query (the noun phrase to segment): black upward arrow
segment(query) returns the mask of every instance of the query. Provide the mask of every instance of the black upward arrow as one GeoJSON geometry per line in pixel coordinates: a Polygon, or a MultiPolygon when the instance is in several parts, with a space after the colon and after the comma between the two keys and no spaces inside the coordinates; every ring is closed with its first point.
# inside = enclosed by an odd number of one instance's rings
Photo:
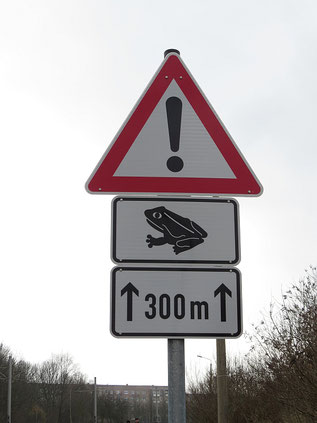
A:
{"type": "Polygon", "coordinates": [[[130,281],[121,291],[121,296],[123,296],[126,292],[127,294],[127,321],[132,321],[132,309],[133,309],[132,305],[132,301],[133,293],[135,293],[138,297],[139,295],[139,291],[130,281]]]}
{"type": "Polygon", "coordinates": [[[232,296],[232,292],[223,284],[221,284],[214,292],[214,297],[215,297],[219,294],[220,294],[220,298],[221,316],[221,322],[226,321],[226,294],[230,296],[231,297],[232,296]]]}

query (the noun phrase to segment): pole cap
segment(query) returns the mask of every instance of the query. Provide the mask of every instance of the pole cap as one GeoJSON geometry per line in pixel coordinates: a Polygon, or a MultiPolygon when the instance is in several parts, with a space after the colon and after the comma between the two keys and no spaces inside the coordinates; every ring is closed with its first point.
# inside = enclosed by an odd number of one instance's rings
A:
{"type": "Polygon", "coordinates": [[[175,53],[179,55],[180,55],[180,51],[176,49],[169,49],[165,51],[164,54],[164,59],[168,54],[172,53],[175,53]]]}

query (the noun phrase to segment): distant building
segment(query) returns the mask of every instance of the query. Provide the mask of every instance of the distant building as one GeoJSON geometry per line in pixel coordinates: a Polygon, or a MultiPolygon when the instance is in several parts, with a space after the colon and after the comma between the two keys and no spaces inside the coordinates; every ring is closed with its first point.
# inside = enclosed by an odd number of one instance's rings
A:
{"type": "Polygon", "coordinates": [[[106,395],[114,399],[124,399],[129,401],[133,401],[137,400],[141,402],[145,402],[152,398],[154,403],[157,400],[158,403],[168,400],[168,386],[141,385],[130,385],[97,385],[97,391],[98,395],[106,395]]]}
{"type": "Polygon", "coordinates": [[[127,401],[131,411],[133,410],[134,414],[144,418],[140,421],[163,423],[167,423],[167,418],[168,390],[168,386],[140,385],[130,385],[97,385],[97,396],[105,396],[111,400],[117,401],[115,400],[127,401]]]}

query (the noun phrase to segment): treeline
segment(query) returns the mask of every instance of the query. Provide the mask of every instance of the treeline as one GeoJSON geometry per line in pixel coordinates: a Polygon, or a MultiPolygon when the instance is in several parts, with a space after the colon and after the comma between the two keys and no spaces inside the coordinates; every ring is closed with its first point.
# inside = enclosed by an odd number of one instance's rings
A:
{"type": "MultiPolygon", "coordinates": [[[[316,267],[310,267],[305,277],[296,284],[292,285],[283,295],[279,303],[271,304],[269,312],[254,328],[254,332],[250,335],[251,351],[242,361],[235,360],[228,365],[228,399],[229,423],[309,423],[317,422],[317,276],[316,267]]],[[[212,370],[200,380],[190,381],[187,409],[188,422],[210,423],[217,422],[216,373],[212,370]]]]}
{"type": "MultiPolygon", "coordinates": [[[[12,384],[11,417],[12,423],[92,423],[94,419],[94,385],[88,383],[86,377],[80,372],[69,355],[54,355],[49,359],[38,365],[31,364],[23,360],[19,360],[13,357],[11,351],[4,345],[0,343],[0,423],[7,422],[8,386],[10,355],[12,362],[12,384]]],[[[98,392],[97,404],[98,423],[124,423],[133,416],[140,416],[140,422],[152,422],[155,414],[155,409],[152,396],[145,402],[136,399],[132,402],[98,392]]],[[[161,423],[167,423],[167,403],[164,402],[158,406],[161,417],[161,423]]]]}
{"type": "MultiPolygon", "coordinates": [[[[88,423],[93,422],[93,400],[94,386],[88,383],[85,377],[79,370],[69,355],[54,355],[49,359],[38,365],[31,364],[23,360],[18,360],[12,357],[12,374],[11,422],[16,423],[88,423]]],[[[98,395],[98,422],[115,423],[125,422],[130,416],[130,405],[125,401],[118,399],[111,399],[105,395],[98,395]]],[[[13,355],[8,348],[0,343],[0,422],[7,422],[8,387],[9,367],[9,357],[13,355]]],[[[138,410],[140,414],[144,411],[141,406],[138,410]]]]}
{"type": "MultiPolygon", "coordinates": [[[[85,403],[87,394],[91,398],[91,392],[88,392],[85,377],[80,373],[70,357],[67,355],[56,355],[38,365],[34,365],[22,360],[18,360],[12,357],[12,387],[11,410],[11,422],[32,423],[68,422],[72,412],[74,421],[83,422],[88,422],[88,410],[85,403]],[[83,392],[72,396],[72,388],[83,392]],[[70,399],[72,402],[72,407],[70,407],[70,399]],[[84,402],[81,396],[85,396],[84,402]]],[[[9,356],[13,356],[10,351],[5,345],[0,345],[0,422],[7,422],[8,375],[9,377],[9,356]]]]}

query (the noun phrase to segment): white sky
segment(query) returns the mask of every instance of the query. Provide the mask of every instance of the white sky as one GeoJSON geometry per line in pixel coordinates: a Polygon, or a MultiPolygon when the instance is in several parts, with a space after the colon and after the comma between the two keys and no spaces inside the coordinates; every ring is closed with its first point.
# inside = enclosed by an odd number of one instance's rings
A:
{"type": "MultiPolygon", "coordinates": [[[[310,264],[316,265],[317,153],[316,113],[317,109],[317,5],[313,0],[249,1],[173,1],[29,0],[14,0],[0,4],[0,75],[1,267],[0,341],[11,347],[14,353],[32,362],[38,362],[60,352],[70,353],[90,380],[96,375],[98,383],[121,384],[167,384],[167,340],[129,340],[112,338],[109,331],[109,273],[113,266],[110,260],[110,196],[91,196],[83,189],[87,178],[163,59],[163,52],[169,48],[179,48],[183,59],[264,186],[264,195],[259,198],[240,199],[242,261],[238,267],[242,271],[244,323],[245,330],[261,319],[261,311],[268,309],[271,299],[279,298],[282,287],[298,280],[310,264]]],[[[186,369],[190,373],[208,368],[208,361],[197,358],[197,354],[215,358],[215,340],[186,340],[186,369]]],[[[245,338],[227,341],[229,354],[243,354],[248,348],[245,338]]]]}

